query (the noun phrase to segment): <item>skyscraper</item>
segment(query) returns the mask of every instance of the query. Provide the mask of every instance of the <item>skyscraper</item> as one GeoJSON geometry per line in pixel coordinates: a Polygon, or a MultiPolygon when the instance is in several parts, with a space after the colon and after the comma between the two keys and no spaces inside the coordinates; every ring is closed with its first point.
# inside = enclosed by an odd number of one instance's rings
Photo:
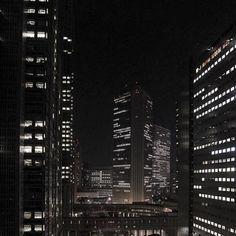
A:
{"type": "Polygon", "coordinates": [[[74,23],[74,16],[73,12],[74,6],[74,0],[65,0],[59,1],[58,8],[58,29],[59,27],[58,36],[58,60],[60,75],[59,73],[61,84],[61,123],[61,137],[62,169],[62,210],[63,216],[68,216],[72,214],[72,208],[74,196],[75,181],[75,177],[74,168],[75,162],[73,146],[74,133],[73,130],[73,119],[74,95],[73,91],[74,87],[74,23]]]}
{"type": "Polygon", "coordinates": [[[190,163],[191,165],[190,156],[190,152],[189,148],[190,142],[190,115],[189,92],[183,92],[180,98],[177,102],[176,111],[176,151],[177,169],[176,173],[177,177],[177,191],[178,213],[178,235],[184,236],[185,235],[189,235],[190,197],[190,163]]]}
{"type": "Polygon", "coordinates": [[[234,235],[236,232],[236,220],[235,195],[236,187],[235,183],[236,179],[236,152],[235,142],[236,134],[235,109],[236,99],[235,93],[236,89],[236,50],[235,25],[230,30],[223,35],[212,45],[196,64],[196,68],[193,72],[191,80],[191,112],[193,124],[192,125],[192,141],[191,145],[192,157],[192,170],[191,174],[192,184],[192,207],[191,211],[192,215],[192,219],[193,233],[197,235],[234,235]]]}
{"type": "Polygon", "coordinates": [[[154,125],[153,132],[153,154],[152,175],[152,183],[153,193],[156,194],[168,194],[170,191],[170,146],[171,142],[170,137],[171,134],[169,130],[160,126],[156,125],[154,125]]]}
{"type": "Polygon", "coordinates": [[[0,75],[1,79],[0,84],[0,163],[0,235],[21,235],[20,229],[22,230],[23,226],[22,217],[23,213],[22,209],[23,205],[22,201],[23,185],[22,171],[23,167],[23,153],[19,151],[21,146],[23,145],[23,115],[22,111],[23,99],[22,101],[23,92],[22,88],[23,84],[23,66],[22,59],[23,55],[22,46],[23,42],[22,37],[23,11],[23,1],[9,1],[0,1],[0,75]]]}
{"type": "Polygon", "coordinates": [[[0,4],[0,22],[1,26],[0,45],[0,70],[1,78],[0,107],[1,111],[0,126],[1,165],[0,174],[1,178],[0,203],[0,235],[58,235],[61,231],[61,139],[61,81],[62,75],[61,64],[62,60],[58,32],[62,25],[57,19],[62,15],[58,10],[67,8],[59,8],[59,1],[37,0],[20,1],[4,0],[0,4]]]}
{"type": "Polygon", "coordinates": [[[152,101],[145,91],[141,90],[140,86],[135,86],[133,90],[124,93],[119,96],[114,98],[113,117],[113,202],[122,203],[128,203],[146,201],[151,201],[151,196],[152,192],[151,185],[152,151],[152,101]]]}

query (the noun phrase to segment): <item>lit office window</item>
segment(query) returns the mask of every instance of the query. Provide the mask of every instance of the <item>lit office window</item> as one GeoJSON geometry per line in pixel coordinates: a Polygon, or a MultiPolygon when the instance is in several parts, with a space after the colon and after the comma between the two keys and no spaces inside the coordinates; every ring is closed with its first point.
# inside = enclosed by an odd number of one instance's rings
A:
{"type": "Polygon", "coordinates": [[[42,225],[35,225],[34,228],[34,230],[38,232],[43,230],[43,229],[42,225]]]}
{"type": "Polygon", "coordinates": [[[43,127],[44,126],[43,121],[35,121],[35,127],[43,127]]]}
{"type": "Polygon", "coordinates": [[[26,82],[25,84],[25,88],[33,88],[33,82],[26,82]]]}
{"type": "Polygon", "coordinates": [[[24,166],[32,166],[32,160],[30,159],[25,159],[24,162],[24,166]]]}
{"type": "Polygon", "coordinates": [[[29,232],[33,229],[31,229],[31,225],[24,225],[24,232],[29,232]]]}
{"type": "Polygon", "coordinates": [[[32,153],[32,146],[24,146],[24,153],[32,153]]]}
{"type": "Polygon", "coordinates": [[[39,140],[43,140],[43,134],[41,134],[37,133],[36,135],[35,133],[35,139],[39,140]]]}
{"type": "Polygon", "coordinates": [[[30,219],[32,215],[31,212],[24,212],[24,219],[30,219]]]}
{"type": "Polygon", "coordinates": [[[43,153],[43,147],[41,146],[35,146],[35,153],[43,153]]]}
{"type": "Polygon", "coordinates": [[[28,140],[26,139],[32,139],[32,134],[30,133],[25,133],[24,138],[24,139],[28,140]]]}
{"type": "Polygon", "coordinates": [[[42,217],[42,212],[35,212],[34,217],[36,219],[41,219],[42,217]]]}

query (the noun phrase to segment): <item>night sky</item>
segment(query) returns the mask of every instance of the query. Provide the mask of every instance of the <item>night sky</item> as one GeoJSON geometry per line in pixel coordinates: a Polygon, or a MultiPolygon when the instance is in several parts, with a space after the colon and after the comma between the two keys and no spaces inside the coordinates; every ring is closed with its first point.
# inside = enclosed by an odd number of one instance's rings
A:
{"type": "Polygon", "coordinates": [[[154,114],[155,122],[171,130],[174,135],[175,125],[175,102],[181,91],[187,87],[189,72],[189,60],[192,55],[195,59],[236,21],[236,0],[179,0],[127,1],[121,0],[99,1],[83,0],[85,1],[77,1],[75,9],[76,13],[76,65],[77,79],[75,87],[76,92],[75,109],[75,127],[76,135],[80,141],[80,152],[82,159],[95,165],[111,165],[112,161],[112,102],[113,96],[118,95],[126,83],[131,84],[138,81],[154,100],[154,114]]]}

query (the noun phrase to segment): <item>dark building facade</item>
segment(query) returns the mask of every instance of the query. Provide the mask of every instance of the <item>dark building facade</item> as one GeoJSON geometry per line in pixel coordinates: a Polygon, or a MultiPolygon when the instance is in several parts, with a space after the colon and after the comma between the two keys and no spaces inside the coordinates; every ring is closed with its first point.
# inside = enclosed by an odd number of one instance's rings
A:
{"type": "Polygon", "coordinates": [[[171,135],[170,130],[167,129],[157,125],[154,125],[153,132],[153,151],[152,172],[152,183],[153,193],[158,194],[165,194],[165,195],[170,193],[170,149],[171,139],[170,141],[171,135]]]}
{"type": "Polygon", "coordinates": [[[74,137],[73,125],[74,97],[74,81],[75,77],[74,70],[74,13],[73,15],[74,7],[74,0],[65,0],[59,1],[58,8],[58,53],[59,73],[61,84],[61,142],[62,164],[62,210],[63,216],[67,216],[72,214],[72,208],[74,196],[75,182],[75,168],[74,170],[75,162],[75,152],[73,143],[74,137]]]}
{"type": "Polygon", "coordinates": [[[4,0],[0,2],[0,75],[1,79],[0,92],[0,235],[22,235],[23,223],[23,205],[22,201],[23,185],[22,173],[23,165],[23,153],[19,151],[21,146],[23,145],[23,115],[22,111],[23,99],[23,92],[22,88],[23,84],[23,65],[22,58],[24,54],[22,47],[23,43],[22,36],[23,14],[23,1],[10,1],[4,0]]]}
{"type": "Polygon", "coordinates": [[[178,235],[184,236],[185,235],[189,235],[189,226],[190,220],[189,222],[190,212],[190,163],[191,165],[190,156],[190,113],[189,92],[183,92],[180,98],[177,102],[176,109],[176,158],[177,166],[176,170],[177,182],[177,191],[178,213],[178,235]]]}
{"type": "Polygon", "coordinates": [[[147,201],[151,201],[152,190],[151,186],[152,160],[152,99],[138,86],[137,86],[130,92],[126,92],[119,96],[114,98],[113,117],[113,194],[113,202],[120,203],[127,203],[147,201]]]}
{"type": "Polygon", "coordinates": [[[194,235],[235,235],[236,231],[236,209],[235,198],[236,164],[235,160],[236,145],[235,141],[236,131],[235,109],[236,73],[236,50],[235,25],[229,31],[222,35],[220,39],[209,48],[207,53],[202,56],[192,74],[191,83],[191,112],[193,124],[192,131],[193,141],[191,145],[192,157],[192,170],[191,174],[192,182],[192,207],[191,211],[192,217],[192,230],[194,235]]]}

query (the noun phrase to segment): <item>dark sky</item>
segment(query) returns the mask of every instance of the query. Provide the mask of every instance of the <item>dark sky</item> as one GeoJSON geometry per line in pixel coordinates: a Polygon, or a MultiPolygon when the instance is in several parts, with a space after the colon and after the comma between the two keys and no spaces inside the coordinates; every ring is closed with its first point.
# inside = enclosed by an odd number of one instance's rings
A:
{"type": "Polygon", "coordinates": [[[236,0],[157,0],[135,1],[115,0],[99,1],[83,0],[77,1],[75,9],[76,15],[76,51],[77,59],[76,66],[78,77],[75,88],[77,93],[76,106],[76,135],[79,136],[81,158],[95,165],[110,165],[112,160],[112,99],[114,95],[118,94],[125,83],[131,83],[138,81],[151,96],[154,101],[154,111],[155,121],[174,132],[175,122],[175,102],[181,92],[187,85],[189,70],[189,58],[198,56],[219,37],[236,19],[236,0]]]}

